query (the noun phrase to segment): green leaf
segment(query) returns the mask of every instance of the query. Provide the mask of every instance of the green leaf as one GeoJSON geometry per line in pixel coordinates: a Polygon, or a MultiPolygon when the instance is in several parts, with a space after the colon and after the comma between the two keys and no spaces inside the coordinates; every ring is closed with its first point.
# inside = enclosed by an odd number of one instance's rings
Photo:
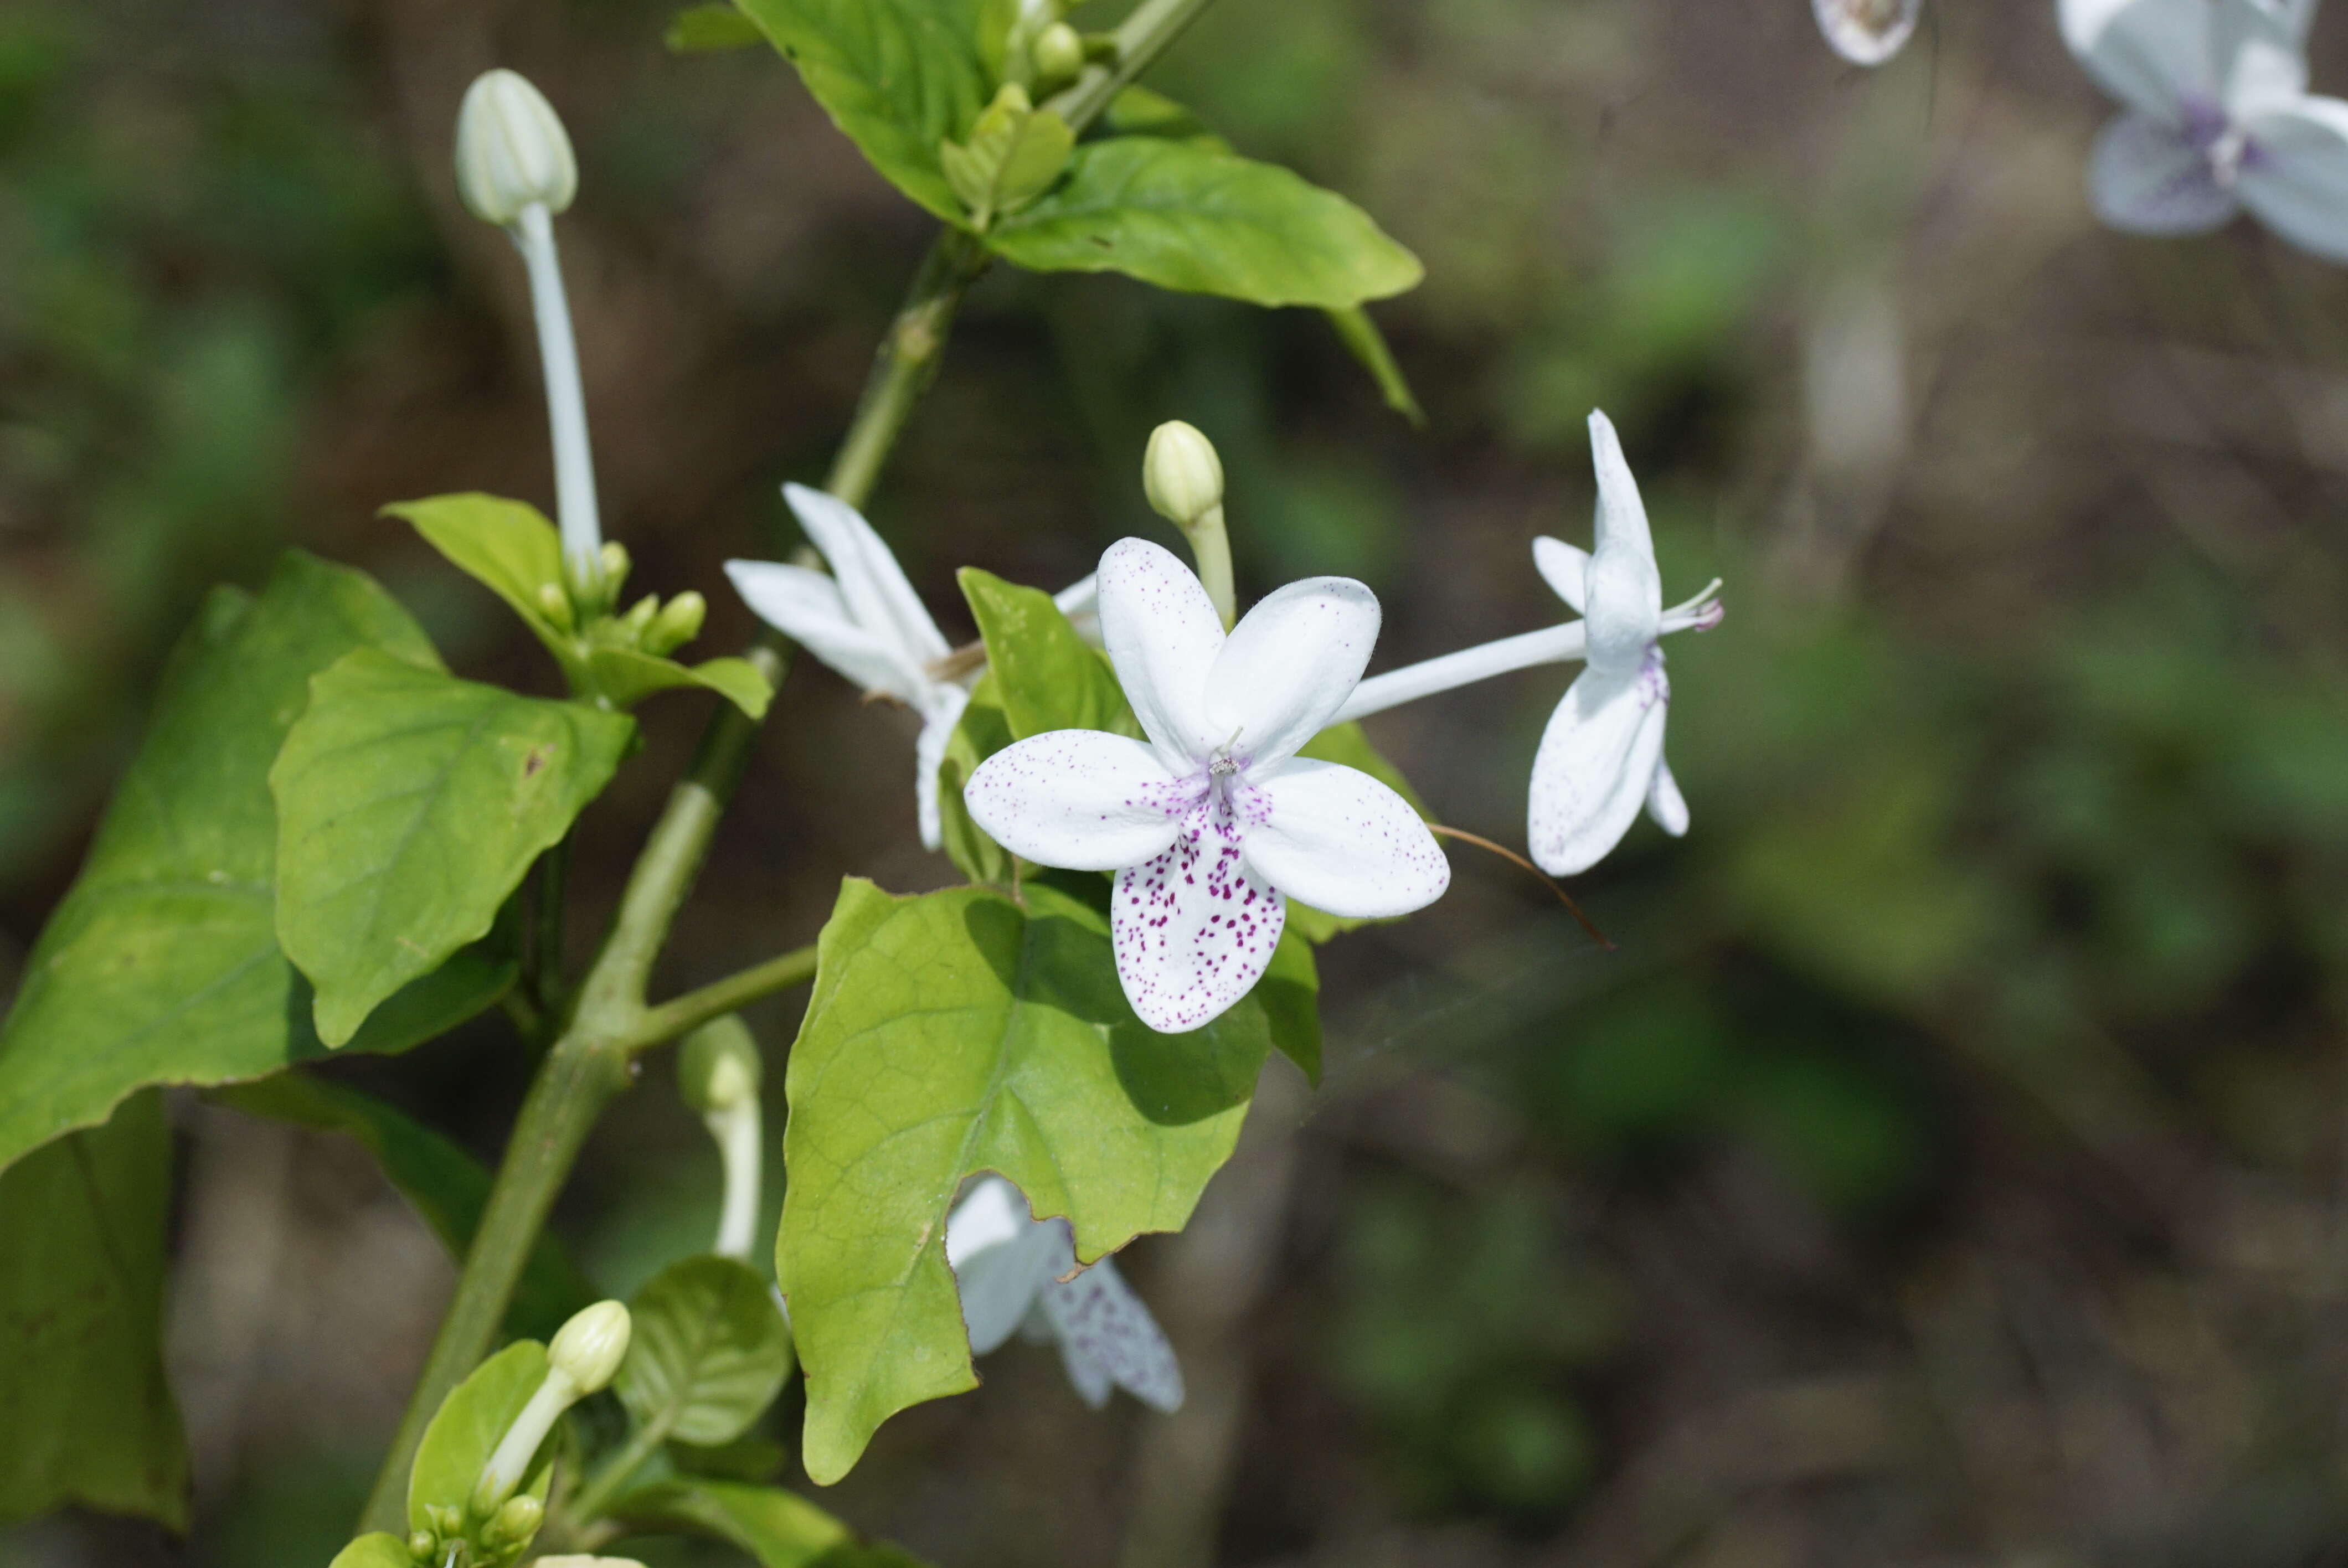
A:
{"type": "MultiPolygon", "coordinates": [[[[425,1430],[411,1471],[407,1496],[408,1526],[412,1533],[433,1529],[429,1508],[454,1508],[465,1521],[465,1536],[479,1544],[481,1522],[470,1512],[470,1501],[481,1472],[505,1434],[543,1380],[548,1364],[544,1347],[534,1340],[516,1341],[484,1362],[448,1395],[425,1430]]],[[[551,1480],[553,1440],[550,1435],[517,1492],[545,1499],[551,1480]]],[[[495,1554],[478,1551],[479,1558],[495,1554]]]]}
{"type": "Polygon", "coordinates": [[[682,54],[737,49],[753,46],[765,40],[758,27],[732,3],[718,3],[691,5],[675,15],[664,35],[664,46],[672,53],[682,54]]]}
{"type": "Polygon", "coordinates": [[[1154,137],[1191,141],[1219,151],[1231,152],[1231,144],[1212,130],[1190,109],[1171,98],[1145,87],[1133,84],[1117,92],[1104,113],[1102,123],[1113,134],[1154,137]]]}
{"type": "Polygon", "coordinates": [[[331,1046],[345,1043],[379,1001],[485,933],[537,856],[558,841],[613,775],[634,732],[632,720],[580,704],[528,698],[366,648],[348,654],[312,680],[310,706],[291,730],[269,779],[279,806],[276,924],[282,948],[317,989],[314,1012],[319,1037],[331,1046]]]}
{"type": "Polygon", "coordinates": [[[942,169],[940,144],[962,137],[990,99],[993,86],[982,55],[982,20],[990,8],[983,0],[742,0],[742,8],[798,70],[809,92],[878,170],[902,192],[941,219],[961,225],[965,215],[942,169]]]}
{"type": "Polygon", "coordinates": [[[1303,1071],[1311,1084],[1320,1083],[1323,1036],[1318,1010],[1318,975],[1310,938],[1292,927],[1284,928],[1266,970],[1251,997],[1265,1010],[1273,1046],[1303,1071]]]}
{"type": "Polygon", "coordinates": [[[331,1562],[328,1568],[418,1568],[405,1542],[398,1537],[386,1532],[372,1532],[352,1541],[331,1562]]]}
{"type": "Polygon", "coordinates": [[[187,1526],[189,1474],[184,1440],[161,1361],[166,1240],[170,1216],[170,1136],[159,1095],[149,1092],[127,1100],[104,1126],[71,1133],[0,1173],[0,1524],[72,1504],[148,1517],[179,1532],[187,1526]]]}
{"type": "Polygon", "coordinates": [[[764,1278],[736,1259],[708,1255],[685,1258],[664,1269],[644,1286],[631,1304],[632,1329],[629,1348],[614,1380],[615,1392],[640,1426],[695,1445],[720,1445],[739,1437],[773,1401],[794,1366],[791,1334],[764,1278]]]}
{"type": "MultiPolygon", "coordinates": [[[[489,1171],[456,1143],[370,1095],[293,1071],[255,1083],[213,1091],[210,1098],[246,1113],[354,1137],[374,1155],[388,1180],[401,1192],[456,1259],[462,1262],[480,1221],[493,1181],[489,1171]]],[[[601,1297],[551,1233],[540,1233],[505,1318],[508,1333],[549,1338],[572,1314],[601,1297]]]]}
{"type": "Polygon", "coordinates": [[[693,1532],[727,1542],[750,1555],[763,1568],[910,1568],[919,1562],[894,1547],[861,1542],[847,1526],[808,1500],[780,1488],[710,1480],[667,1481],[637,1490],[620,1499],[609,1512],[612,1518],[643,1533],[693,1532]]]}
{"type": "Polygon", "coordinates": [[[809,1395],[801,1457],[811,1477],[826,1485],[846,1474],[881,1420],[904,1407],[975,1386],[956,1289],[942,1250],[942,1219],[961,1181],[978,1171],[996,1170],[1021,1185],[1039,1214],[1069,1216],[1080,1258],[1093,1260],[1144,1231],[1179,1229],[1231,1149],[1272,1040],[1272,1018],[1253,995],[1201,1031],[1169,1037],[1140,1025],[1118,987],[1105,911],[1048,886],[1029,885],[1022,906],[995,889],[970,887],[900,899],[850,878],[821,937],[815,989],[788,1068],[787,1191],[777,1256],[809,1395]]]}
{"type": "MultiPolygon", "coordinates": [[[[1395,790],[1424,820],[1434,820],[1423,802],[1401,772],[1372,746],[1359,723],[1348,721],[1322,731],[1299,750],[1299,755],[1353,767],[1369,774],[1395,790]]],[[[1297,933],[1316,945],[1338,935],[1375,922],[1370,920],[1333,916],[1292,899],[1289,903],[1286,931],[1297,933]]]]}
{"type": "Polygon", "coordinates": [[[1034,109],[1021,87],[1007,82],[977,120],[966,143],[946,140],[940,145],[941,166],[951,188],[967,210],[973,226],[983,231],[997,216],[1020,210],[1050,188],[1068,164],[1075,144],[1075,132],[1056,111],[1034,109]]]}
{"type": "Polygon", "coordinates": [[[747,660],[729,656],[690,666],[637,649],[590,645],[585,662],[589,688],[614,707],[628,710],[658,691],[692,686],[717,692],[755,720],[763,718],[773,694],[767,678],[747,660]]]}
{"type": "Polygon", "coordinates": [[[985,236],[990,248],[1017,264],[1037,271],[1118,271],[1162,288],[1225,295],[1265,305],[1349,306],[1405,292],[1421,281],[1420,263],[1355,206],[1278,166],[1250,160],[1194,141],[1128,135],[1079,146],[1064,183],[1024,211],[1000,220],[985,236]]]}
{"type": "Polygon", "coordinates": [[[940,768],[939,794],[943,847],[958,868],[973,883],[1007,884],[1012,875],[1012,859],[970,818],[962,795],[968,780],[984,759],[1014,742],[995,674],[991,670],[980,677],[944,751],[940,768]]]}
{"type": "Polygon", "coordinates": [[[1086,643],[1047,593],[1009,583],[976,568],[963,568],[957,576],[983,640],[999,703],[1013,741],[1066,728],[1097,729],[1141,739],[1143,733],[1104,653],[1086,643]]]}
{"type": "Polygon", "coordinates": [[[1402,415],[1415,427],[1424,428],[1427,421],[1380,330],[1362,306],[1331,309],[1325,313],[1342,343],[1372,376],[1388,407],[1402,415]]]}
{"type": "MultiPolygon", "coordinates": [[[[125,1096],[149,1083],[217,1084],[261,1078],[325,1051],[312,1028],[309,987],[279,951],[275,935],[275,816],[267,775],[289,727],[306,702],[310,677],[356,647],[380,648],[406,659],[431,659],[430,644],[405,612],[366,576],[290,551],[257,601],[232,590],[216,590],[173,655],[148,735],[122,781],[80,877],[43,929],[0,1039],[0,1169],[61,1132],[102,1122],[125,1096]]],[[[493,1003],[513,980],[514,962],[493,943],[464,952],[385,1003],[347,1049],[394,1052],[436,1036],[493,1003]]]]}
{"type": "Polygon", "coordinates": [[[381,514],[403,518],[453,564],[496,592],[565,666],[572,654],[570,636],[548,618],[541,598],[541,586],[563,586],[559,530],[534,506],[475,491],[387,505],[381,514]]]}

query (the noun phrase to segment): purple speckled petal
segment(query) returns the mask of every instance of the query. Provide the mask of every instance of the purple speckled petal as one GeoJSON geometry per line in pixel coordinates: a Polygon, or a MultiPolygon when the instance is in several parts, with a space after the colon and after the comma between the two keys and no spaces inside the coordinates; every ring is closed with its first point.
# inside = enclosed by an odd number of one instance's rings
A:
{"type": "Polygon", "coordinates": [[[1262,599],[1240,620],[1214,662],[1205,685],[1209,723],[1216,745],[1233,744],[1234,755],[1258,765],[1289,756],[1328,724],[1359,682],[1375,642],[1381,618],[1376,599],[1365,585],[1348,579],[1328,577],[1292,582],[1262,599]]]}
{"type": "Polygon", "coordinates": [[[1191,763],[1202,763],[1224,737],[1210,735],[1206,699],[1207,676],[1226,640],[1220,620],[1194,573],[1169,551],[1148,541],[1126,538],[1105,552],[1097,577],[1098,616],[1103,642],[1130,704],[1169,770],[1186,774],[1191,763]]]}
{"type": "Polygon", "coordinates": [[[1186,781],[1169,774],[1151,748],[1140,742],[1097,730],[1055,731],[1016,743],[985,760],[964,787],[964,804],[978,825],[1005,849],[1038,864],[1075,870],[1115,870],[1151,859],[1175,841],[1184,816],[1206,792],[1203,774],[1186,781]]]}
{"type": "Polygon", "coordinates": [[[1642,669],[1623,677],[1590,668],[1578,677],[1551,717],[1535,760],[1529,803],[1529,844],[1535,863],[1552,876],[1574,875],[1597,863],[1622,839],[1648,797],[1662,752],[1669,692],[1660,651],[1652,649],[1642,669]]]}
{"type": "Polygon", "coordinates": [[[1169,1344],[1148,1309],[1121,1277],[1111,1260],[1106,1256],[1066,1281],[1045,1284],[1040,1302],[1055,1330],[1072,1381],[1095,1409],[1105,1403],[1108,1384],[1122,1387],[1156,1409],[1170,1412],[1182,1405],[1184,1389],[1179,1365],[1169,1344]]]}
{"type": "Polygon", "coordinates": [[[1247,827],[1243,851],[1247,864],[1286,895],[1328,913],[1349,918],[1385,917],[1407,913],[1430,904],[1448,887],[1448,861],[1417,814],[1393,789],[1356,769],[1311,759],[1296,758],[1249,775],[1271,804],[1262,823],[1247,827]]]}
{"type": "Polygon", "coordinates": [[[1242,784],[1238,812],[1220,794],[1204,799],[1184,818],[1179,833],[1163,852],[1123,870],[1117,878],[1112,903],[1113,946],[1122,988],[1139,1019],[1155,1030],[1169,1033],[1200,1028],[1248,993],[1265,970],[1284,923],[1285,905],[1270,883],[1246,866],[1242,856],[1242,814],[1260,818],[1264,804],[1242,784]]]}

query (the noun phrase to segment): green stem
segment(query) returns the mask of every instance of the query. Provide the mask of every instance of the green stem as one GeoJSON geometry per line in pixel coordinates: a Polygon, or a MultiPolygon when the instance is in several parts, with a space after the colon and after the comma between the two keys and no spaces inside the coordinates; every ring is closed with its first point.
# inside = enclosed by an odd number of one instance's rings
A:
{"type": "Polygon", "coordinates": [[[563,927],[572,835],[566,833],[544,856],[540,866],[530,962],[530,991],[543,1025],[551,1030],[561,1015],[563,986],[563,927]]]}
{"type": "Polygon", "coordinates": [[[860,510],[867,504],[882,466],[916,404],[933,380],[963,297],[986,269],[990,257],[974,238],[951,227],[942,229],[922,263],[908,298],[885,333],[853,422],[826,481],[825,489],[860,510]]]}
{"type": "Polygon", "coordinates": [[[1113,33],[1114,53],[1112,61],[1087,65],[1075,82],[1040,106],[1054,109],[1079,132],[1107,107],[1117,94],[1138,77],[1205,10],[1211,0],[1144,0],[1113,33]]]}
{"type": "Polygon", "coordinates": [[[1237,617],[1233,570],[1223,507],[1220,504],[1208,509],[1196,522],[1180,528],[1192,548],[1200,579],[1228,632],[1234,626],[1237,617]]]}
{"type": "Polygon", "coordinates": [[[815,972],[818,948],[813,944],[779,956],[643,1011],[624,1043],[633,1053],[680,1037],[706,1021],[810,979],[815,972]]]}
{"type": "Polygon", "coordinates": [[[577,1496],[566,1504],[563,1514],[582,1529],[593,1523],[626,1482],[647,1461],[666,1439],[670,1423],[657,1419],[644,1425],[585,1481],[577,1496]]]}

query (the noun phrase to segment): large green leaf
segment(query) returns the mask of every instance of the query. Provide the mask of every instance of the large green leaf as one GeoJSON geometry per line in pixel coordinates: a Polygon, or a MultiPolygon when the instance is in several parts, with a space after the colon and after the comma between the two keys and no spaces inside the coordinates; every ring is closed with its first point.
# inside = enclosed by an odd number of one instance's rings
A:
{"type": "Polygon", "coordinates": [[[269,779],[279,807],[275,923],[282,948],[316,988],[314,1016],[318,1036],[332,1047],[346,1042],[380,1000],[486,933],[537,856],[553,845],[612,777],[634,733],[632,720],[578,703],[532,699],[366,648],[351,652],[312,680],[310,705],[290,732],[269,779]]]}
{"type": "Polygon", "coordinates": [[[850,878],[819,940],[819,972],[788,1072],[787,1192],[777,1255],[809,1395],[802,1457],[810,1476],[827,1485],[848,1471],[881,1420],[904,1407],[975,1386],[955,1287],[942,1251],[943,1215],[963,1179],[994,1169],[1020,1184],[1039,1214],[1069,1216],[1081,1258],[1094,1259],[1145,1231],[1180,1228],[1210,1175],[1229,1155],[1272,1039],[1272,1018],[1253,995],[1201,1031],[1169,1037],[1138,1022],[1117,984],[1105,911],[1047,886],[1029,886],[1021,903],[993,888],[968,887],[900,899],[850,878]]]}
{"type": "Polygon", "coordinates": [[[1062,184],[1023,210],[998,222],[984,237],[988,247],[1019,265],[1038,271],[1117,271],[1168,289],[1226,295],[1264,305],[1312,305],[1332,310],[1395,294],[1415,286],[1423,275],[1419,261],[1352,203],[1275,165],[1248,159],[1198,141],[1125,135],[1078,147],[1062,184]]]}
{"type": "Polygon", "coordinates": [[[707,1255],[683,1259],[667,1266],[645,1285],[631,1303],[632,1332],[628,1351],[614,1380],[615,1392],[641,1427],[656,1429],[664,1436],[696,1445],[726,1444],[742,1434],[776,1398],[794,1365],[790,1333],[766,1279],[736,1259],[707,1255]]]}
{"type": "Polygon", "coordinates": [[[983,0],[742,0],[742,8],[798,70],[809,92],[885,178],[938,218],[961,224],[965,215],[941,168],[940,144],[964,137],[994,93],[982,50],[982,25],[990,9],[983,0]]]}
{"type": "Polygon", "coordinates": [[[160,1358],[166,1242],[170,1211],[170,1138],[159,1095],[148,1093],[126,1101],[105,1125],[71,1133],[0,1173],[0,1524],[75,1503],[154,1519],[178,1531],[187,1524],[189,1471],[183,1438],[160,1358]]]}
{"type": "MultiPolygon", "coordinates": [[[[310,989],[276,946],[273,876],[277,825],[267,775],[289,727],[306,703],[310,677],[356,647],[429,661],[432,650],[411,619],[366,576],[290,551],[258,600],[227,589],[214,593],[172,657],[148,736],[125,775],[78,881],[50,918],[26,966],[21,990],[0,1037],[0,1169],[61,1132],[102,1122],[123,1097],[149,1083],[216,1084],[260,1078],[325,1050],[312,1028],[310,989]]],[[[494,1002],[511,981],[515,966],[493,944],[464,952],[386,1002],[355,1037],[349,1049],[391,1051],[430,1039],[494,1002]]]]}
{"type": "MultiPolygon", "coordinates": [[[[214,1091],[211,1098],[244,1112],[355,1138],[373,1154],[384,1172],[458,1262],[465,1256],[485,1209],[493,1180],[489,1171],[456,1143],[371,1095],[293,1071],[257,1082],[214,1091]]],[[[551,1233],[541,1232],[530,1255],[505,1319],[507,1331],[520,1337],[550,1337],[571,1316],[600,1296],[551,1233]]]]}
{"type": "MultiPolygon", "coordinates": [[[[433,1509],[455,1509],[463,1533],[478,1544],[482,1522],[470,1512],[471,1494],[494,1450],[543,1380],[549,1364],[543,1345],[527,1339],[512,1344],[486,1360],[448,1396],[426,1429],[410,1471],[407,1497],[408,1529],[412,1533],[434,1531],[433,1509]]],[[[551,1480],[551,1435],[516,1492],[545,1499],[551,1480]]],[[[477,1559],[494,1554],[479,1551],[477,1559]]]]}
{"type": "Polygon", "coordinates": [[[719,0],[716,3],[689,5],[673,16],[664,35],[664,46],[673,53],[695,53],[727,50],[753,46],[765,41],[761,31],[729,0],[719,0]]]}
{"type": "Polygon", "coordinates": [[[1097,729],[1141,739],[1143,732],[1106,657],[1084,641],[1048,593],[1010,583],[976,568],[963,568],[957,576],[983,641],[998,701],[1014,741],[1065,728],[1097,729]]]}
{"type": "Polygon", "coordinates": [[[895,1547],[861,1542],[847,1526],[805,1498],[779,1488],[710,1480],[666,1481],[628,1493],[609,1511],[613,1519],[641,1533],[692,1532],[726,1542],[751,1556],[763,1568],[914,1568],[918,1561],[895,1547]]]}

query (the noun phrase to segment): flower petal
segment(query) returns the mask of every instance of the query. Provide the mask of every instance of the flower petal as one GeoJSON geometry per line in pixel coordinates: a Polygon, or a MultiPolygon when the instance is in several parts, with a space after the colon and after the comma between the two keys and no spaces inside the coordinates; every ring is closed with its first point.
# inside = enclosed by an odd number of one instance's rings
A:
{"type": "Polygon", "coordinates": [[[1814,12],[1822,34],[1836,52],[1854,64],[1871,67],[1886,63],[1900,50],[1915,29],[1921,13],[1921,0],[1814,0],[1814,12]]]}
{"type": "Polygon", "coordinates": [[[1418,815],[1396,792],[1365,773],[1341,764],[1294,757],[1269,770],[1256,769],[1247,776],[1268,804],[1262,821],[1247,824],[1243,841],[1246,862],[1282,893],[1330,914],[1347,918],[1386,917],[1425,907],[1447,890],[1451,874],[1447,859],[1418,815]]]}
{"type": "Polygon", "coordinates": [[[896,640],[917,667],[944,657],[951,649],[884,541],[855,507],[826,492],[793,483],[784,486],[785,497],[809,537],[832,567],[846,601],[860,623],[875,635],[896,640]]]}
{"type": "Polygon", "coordinates": [[[2244,204],[2281,237],[2327,260],[2348,262],[2348,102],[2330,97],[2305,97],[2286,109],[2257,116],[2247,125],[2251,145],[2238,178],[2237,188],[2244,204]]]}
{"type": "Polygon", "coordinates": [[[1071,1380],[1095,1409],[1106,1402],[1107,1385],[1113,1382],[1157,1409],[1169,1412],[1179,1408],[1185,1396],[1179,1368],[1170,1346],[1145,1305],[1123,1280],[1110,1258],[1104,1257],[1072,1278],[1045,1285],[1040,1302],[1056,1329],[1071,1380]]]}
{"type": "Polygon", "coordinates": [[[2180,131],[2167,123],[2133,113],[2111,122],[2098,137],[2090,160],[2088,182],[2093,207],[2102,221],[2123,231],[2163,237],[2204,233],[2223,226],[2240,209],[2234,194],[2218,184],[2207,155],[2180,131]]]}
{"type": "Polygon", "coordinates": [[[1105,552],[1097,578],[1102,640],[1128,701],[1169,770],[1182,774],[1211,754],[1219,740],[1210,738],[1206,698],[1207,676],[1226,640],[1220,617],[1196,576],[1167,549],[1148,541],[1128,538],[1105,552]]]}
{"type": "Polygon", "coordinates": [[[1236,753],[1259,766],[1289,756],[1328,724],[1359,682],[1375,641],[1381,618],[1376,598],[1365,585],[1348,579],[1327,577],[1293,582],[1263,598],[1239,621],[1213,664],[1206,683],[1207,712],[1214,743],[1220,747],[1237,738],[1236,753]]]}
{"type": "Polygon", "coordinates": [[[1572,876],[1597,863],[1622,839],[1647,798],[1662,751],[1669,690],[1659,651],[1639,672],[1626,677],[1588,668],[1573,683],[1552,716],[1537,753],[1529,793],[1528,837],[1533,860],[1550,876],[1572,876]]]}
{"type": "Polygon", "coordinates": [[[1585,611],[1591,555],[1570,544],[1543,535],[1533,539],[1532,551],[1537,569],[1553,591],[1576,612],[1585,611]]]}
{"type": "Polygon", "coordinates": [[[928,695],[922,727],[917,741],[917,810],[922,842],[927,850],[937,851],[942,845],[942,819],[939,794],[939,773],[944,752],[968,702],[968,692],[951,682],[932,686],[928,695]]]}
{"type": "Polygon", "coordinates": [[[1185,782],[1169,774],[1150,747],[1136,740],[1098,731],[1066,730],[1037,735],[1006,747],[981,764],[964,788],[964,804],[976,824],[1007,851],[1040,864],[1074,870],[1115,870],[1148,861],[1175,841],[1184,815],[1203,790],[1203,780],[1185,782]]]}
{"type": "Polygon", "coordinates": [[[1097,612],[1098,600],[1098,574],[1088,575],[1053,596],[1055,604],[1065,615],[1073,619],[1080,615],[1097,612]]]}
{"type": "Polygon", "coordinates": [[[909,662],[901,648],[862,628],[853,619],[836,582],[824,573],[788,564],[737,559],[726,562],[726,571],[743,600],[762,619],[802,644],[820,661],[860,687],[911,702],[928,679],[909,662]]]}
{"type": "Polygon", "coordinates": [[[1646,800],[1646,809],[1649,815],[1666,834],[1675,837],[1684,836],[1690,825],[1690,815],[1686,803],[1666,762],[1659,756],[1653,783],[1646,800]]]}
{"type": "Polygon", "coordinates": [[[1150,1028],[1165,1034],[1192,1030],[1210,1022],[1245,995],[1263,974],[1284,924],[1285,907],[1274,887],[1243,862],[1240,826],[1230,813],[1204,801],[1185,818],[1179,835],[1162,854],[1119,872],[1112,897],[1113,947],[1121,984],[1138,1018],[1150,1028]]]}
{"type": "Polygon", "coordinates": [[[1634,670],[1659,632],[1662,608],[1661,587],[1645,507],[1611,420],[1601,411],[1592,411],[1589,422],[1598,491],[1594,548],[1587,575],[1587,661],[1591,668],[1628,672],[1634,670]]]}
{"type": "Polygon", "coordinates": [[[951,1213],[947,1223],[946,1253],[956,1278],[966,1330],[973,1355],[987,1354],[1004,1343],[1030,1310],[1041,1287],[1053,1278],[1053,1233],[1032,1218],[1025,1200],[1014,1184],[1000,1176],[989,1176],[975,1184],[951,1213]]]}
{"type": "Polygon", "coordinates": [[[2059,17],[2064,38],[2085,69],[2109,93],[2139,112],[2179,124],[2188,98],[2216,103],[2221,85],[2213,51],[2211,0],[2060,0],[2059,17]]]}

